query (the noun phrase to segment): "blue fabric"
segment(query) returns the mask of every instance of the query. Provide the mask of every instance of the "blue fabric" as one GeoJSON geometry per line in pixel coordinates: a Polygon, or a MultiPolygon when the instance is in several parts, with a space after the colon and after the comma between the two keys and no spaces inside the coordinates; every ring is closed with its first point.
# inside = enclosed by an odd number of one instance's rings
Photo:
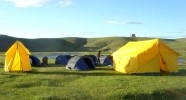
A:
{"type": "Polygon", "coordinates": [[[40,64],[40,60],[36,57],[32,55],[30,57],[32,60],[32,66],[39,66],[40,64]]]}
{"type": "Polygon", "coordinates": [[[80,58],[76,63],[74,67],[75,70],[89,70],[89,68],[82,58],[80,58]]]}
{"type": "Polygon", "coordinates": [[[103,65],[113,65],[113,64],[110,58],[108,57],[104,60],[103,65]]]}
{"type": "Polygon", "coordinates": [[[78,56],[73,57],[71,58],[66,66],[66,69],[77,70],[90,70],[95,69],[95,65],[94,65],[92,60],[90,58],[78,56]]]}
{"type": "Polygon", "coordinates": [[[68,62],[70,58],[70,57],[67,56],[69,55],[60,55],[57,57],[56,58],[55,64],[61,64],[66,65],[68,62]]]}

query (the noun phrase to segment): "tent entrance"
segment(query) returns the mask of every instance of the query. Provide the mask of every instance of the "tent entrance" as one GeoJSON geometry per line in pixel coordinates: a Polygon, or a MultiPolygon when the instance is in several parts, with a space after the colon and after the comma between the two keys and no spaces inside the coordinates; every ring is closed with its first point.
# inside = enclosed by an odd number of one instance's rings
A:
{"type": "Polygon", "coordinates": [[[91,60],[88,58],[83,58],[85,62],[89,68],[90,69],[94,69],[94,65],[93,65],[91,60]]]}
{"type": "Polygon", "coordinates": [[[169,75],[169,73],[168,69],[166,65],[166,61],[164,61],[161,54],[160,55],[160,75],[169,75]]]}

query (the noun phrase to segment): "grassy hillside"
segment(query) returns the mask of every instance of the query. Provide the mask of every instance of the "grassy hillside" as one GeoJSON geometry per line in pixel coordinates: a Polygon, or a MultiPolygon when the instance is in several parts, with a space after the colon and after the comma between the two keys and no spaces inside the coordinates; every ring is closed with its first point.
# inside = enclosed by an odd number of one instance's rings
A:
{"type": "Polygon", "coordinates": [[[92,48],[92,50],[99,49],[105,51],[114,51],[116,50],[125,44],[129,41],[133,41],[146,40],[151,38],[139,38],[123,37],[107,37],[105,38],[91,38],[87,39],[87,44],[83,46],[85,47],[90,48],[92,48]]]}
{"type": "MultiPolygon", "coordinates": [[[[21,41],[31,52],[56,52],[75,51],[75,52],[82,51],[96,51],[100,50],[107,51],[114,51],[116,50],[127,43],[129,41],[135,41],[151,39],[153,38],[136,37],[138,38],[126,37],[114,37],[96,38],[78,38],[74,37],[66,38],[47,38],[33,39],[29,39],[17,38],[4,35],[0,35],[0,52],[4,52],[17,40],[21,41]]],[[[166,43],[172,48],[178,51],[184,52],[186,48],[186,38],[181,38],[183,39],[160,39],[162,40],[166,43]]]]}
{"type": "Polygon", "coordinates": [[[51,52],[68,51],[72,51],[77,50],[77,51],[81,50],[81,49],[86,43],[86,39],[82,38],[48,38],[32,39],[27,39],[11,37],[5,35],[1,35],[0,38],[0,52],[4,52],[4,51],[8,50],[9,47],[17,40],[21,41],[30,51],[35,52],[51,52]]]}

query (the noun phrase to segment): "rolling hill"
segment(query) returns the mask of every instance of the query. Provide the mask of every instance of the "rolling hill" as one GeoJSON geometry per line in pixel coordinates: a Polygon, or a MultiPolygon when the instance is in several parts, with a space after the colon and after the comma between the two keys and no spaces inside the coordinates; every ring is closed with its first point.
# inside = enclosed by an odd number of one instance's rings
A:
{"type": "MultiPolygon", "coordinates": [[[[129,41],[135,41],[151,39],[153,38],[139,37],[135,38],[129,37],[113,37],[95,38],[79,38],[75,37],[59,38],[44,38],[32,39],[18,38],[5,35],[0,35],[0,52],[4,52],[8,50],[9,47],[17,40],[21,41],[31,52],[59,52],[74,51],[78,52],[79,51],[96,51],[100,50],[107,51],[114,51],[116,50],[127,43],[129,41]]],[[[186,48],[186,38],[182,38],[180,39],[160,39],[162,40],[166,43],[172,48],[176,50],[185,50],[186,48]]]]}

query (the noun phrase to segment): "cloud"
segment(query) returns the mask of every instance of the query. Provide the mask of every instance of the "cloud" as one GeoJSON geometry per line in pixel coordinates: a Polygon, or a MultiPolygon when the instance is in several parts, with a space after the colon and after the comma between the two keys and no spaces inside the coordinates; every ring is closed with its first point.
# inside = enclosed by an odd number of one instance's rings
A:
{"type": "Polygon", "coordinates": [[[68,6],[72,4],[72,0],[62,0],[58,3],[60,3],[62,7],[68,6]]]}
{"type": "MultiPolygon", "coordinates": [[[[51,2],[55,0],[5,0],[7,2],[13,3],[15,6],[20,8],[23,7],[21,8],[32,7],[39,7],[44,5],[45,4],[49,3],[51,1],[51,2]]],[[[66,7],[67,6],[72,5],[72,0],[57,0],[60,2],[58,2],[62,7],[66,7]]],[[[56,3],[56,0],[55,1],[56,3]]]]}
{"type": "Polygon", "coordinates": [[[122,25],[133,24],[137,24],[135,25],[139,24],[137,25],[142,24],[143,24],[145,23],[137,22],[132,22],[120,21],[107,21],[108,25],[109,24],[122,25]]]}
{"type": "Polygon", "coordinates": [[[43,4],[47,3],[51,0],[5,0],[5,1],[13,3],[16,7],[34,7],[43,6],[43,4]]]}

